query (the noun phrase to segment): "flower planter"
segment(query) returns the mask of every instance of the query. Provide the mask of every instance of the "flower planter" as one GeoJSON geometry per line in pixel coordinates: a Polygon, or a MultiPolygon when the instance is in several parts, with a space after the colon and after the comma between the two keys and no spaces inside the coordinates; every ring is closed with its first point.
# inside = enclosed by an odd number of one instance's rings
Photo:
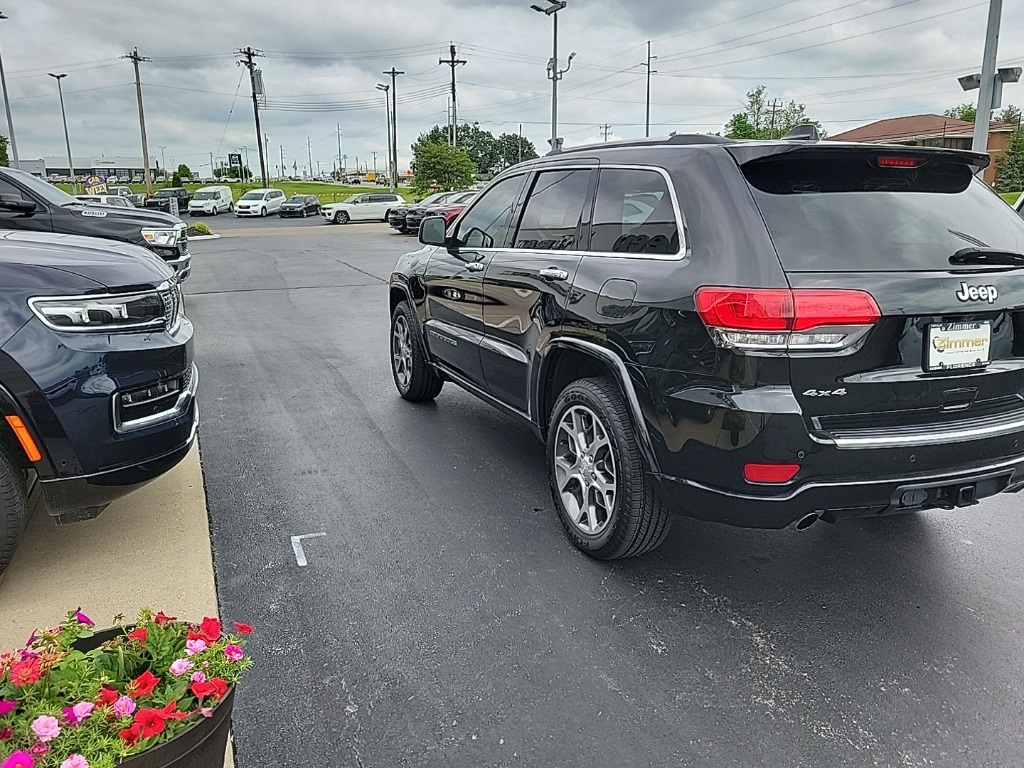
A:
{"type": "MultiPolygon", "coordinates": [[[[142,753],[130,756],[117,764],[126,768],[223,768],[227,742],[229,734],[234,696],[234,686],[215,706],[211,717],[199,719],[196,723],[170,740],[159,744],[142,753]]],[[[88,651],[94,649],[104,642],[123,634],[121,627],[97,631],[91,638],[82,639],[75,643],[77,650],[88,651]]]]}

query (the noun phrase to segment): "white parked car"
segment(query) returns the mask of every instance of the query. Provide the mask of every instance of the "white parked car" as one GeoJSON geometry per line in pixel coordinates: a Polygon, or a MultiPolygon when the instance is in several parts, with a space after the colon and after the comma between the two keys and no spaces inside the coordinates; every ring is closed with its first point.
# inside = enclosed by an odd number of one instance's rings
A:
{"type": "Polygon", "coordinates": [[[341,202],[325,205],[322,209],[322,214],[328,223],[345,224],[351,221],[378,221],[387,222],[391,209],[405,203],[404,198],[396,194],[390,193],[367,193],[353,195],[341,202]]]}
{"type": "Polygon", "coordinates": [[[263,217],[273,214],[277,214],[286,197],[283,191],[279,189],[257,189],[245,193],[239,200],[235,207],[236,216],[258,216],[263,217]]]}
{"type": "Polygon", "coordinates": [[[222,212],[232,212],[234,208],[233,197],[230,187],[223,185],[202,187],[198,189],[192,197],[188,205],[188,212],[190,216],[203,215],[216,215],[222,212]]]}
{"type": "Polygon", "coordinates": [[[118,195],[105,194],[107,195],[76,195],[75,199],[92,204],[120,207],[136,208],[128,198],[118,195]]]}
{"type": "Polygon", "coordinates": [[[144,176],[140,174],[137,174],[132,177],[131,183],[139,184],[144,182],[144,176]]]}

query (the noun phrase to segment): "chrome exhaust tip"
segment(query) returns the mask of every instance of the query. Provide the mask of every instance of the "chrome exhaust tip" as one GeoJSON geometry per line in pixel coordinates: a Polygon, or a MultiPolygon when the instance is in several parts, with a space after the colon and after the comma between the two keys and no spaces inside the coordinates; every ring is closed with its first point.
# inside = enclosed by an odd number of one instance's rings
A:
{"type": "Polygon", "coordinates": [[[820,519],[820,513],[814,512],[806,515],[797,521],[794,526],[795,530],[800,531],[806,530],[820,519]]]}

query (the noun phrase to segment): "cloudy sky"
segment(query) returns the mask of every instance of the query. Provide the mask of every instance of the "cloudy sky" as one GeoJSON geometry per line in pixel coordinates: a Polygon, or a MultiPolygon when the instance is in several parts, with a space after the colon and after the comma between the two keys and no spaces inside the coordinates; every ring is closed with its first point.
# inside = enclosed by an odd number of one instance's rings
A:
{"type": "MultiPolygon", "coordinates": [[[[338,123],[347,163],[383,167],[386,148],[384,97],[374,85],[391,80],[380,73],[394,66],[407,73],[398,78],[398,135],[401,166],[406,168],[416,135],[447,118],[449,68],[437,65],[453,40],[467,65],[459,69],[459,117],[497,133],[523,131],[543,152],[550,129],[550,85],[544,69],[551,54],[551,19],[530,9],[532,0],[173,0],[159,3],[136,0],[8,0],[0,37],[20,155],[24,158],[62,155],[64,148],[56,84],[47,72],[69,73],[63,80],[73,154],[141,156],[132,66],[118,57],[135,47],[153,61],[142,66],[150,155],[181,163],[208,173],[210,158],[248,145],[250,165],[258,168],[249,84],[232,51],[245,46],[259,48],[269,107],[262,114],[274,171],[284,147],[285,165],[331,168],[338,155],[338,123]]],[[[560,133],[569,145],[602,140],[601,124],[609,124],[611,137],[643,136],[646,41],[651,40],[655,60],[652,90],[652,133],[719,131],[750,89],[764,83],[772,97],[805,101],[809,113],[833,134],[882,117],[935,112],[977,96],[962,94],[955,77],[980,69],[988,0],[719,0],[710,4],[675,0],[570,0],[560,15],[560,59],[578,53],[560,88],[560,133]]],[[[1024,65],[1024,2],[1005,2],[999,64],[1024,65]]],[[[1004,103],[1024,103],[1024,83],[1006,88],[1004,103]]]]}

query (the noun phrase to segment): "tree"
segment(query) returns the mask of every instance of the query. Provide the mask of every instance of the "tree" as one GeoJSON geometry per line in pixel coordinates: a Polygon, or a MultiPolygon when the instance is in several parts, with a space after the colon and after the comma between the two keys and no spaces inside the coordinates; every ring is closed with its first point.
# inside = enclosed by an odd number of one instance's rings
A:
{"type": "Polygon", "coordinates": [[[412,185],[415,192],[425,193],[438,186],[445,190],[463,189],[473,183],[474,175],[474,163],[466,151],[460,148],[428,141],[414,145],[413,150],[414,154],[413,165],[414,176],[412,185]]]}
{"type": "Polygon", "coordinates": [[[0,166],[5,167],[9,167],[9,160],[8,151],[9,141],[6,136],[0,135],[0,166]]]}
{"type": "Polygon", "coordinates": [[[502,170],[523,161],[534,159],[539,156],[533,143],[517,134],[503,133],[497,138],[498,148],[498,153],[502,170]]]}
{"type": "Polygon", "coordinates": [[[244,180],[251,179],[253,175],[246,165],[240,169],[239,166],[224,166],[214,169],[213,174],[216,179],[224,178],[239,177],[244,180]]]}
{"type": "Polygon", "coordinates": [[[1021,108],[1011,104],[1004,108],[1000,114],[995,119],[1000,122],[1013,123],[1020,125],[1022,116],[1021,108]]]}
{"type": "Polygon", "coordinates": [[[743,112],[734,114],[725,127],[725,137],[742,139],[772,139],[782,137],[795,127],[804,124],[814,125],[824,137],[824,132],[819,122],[812,120],[807,116],[805,105],[792,100],[787,103],[776,100],[769,101],[766,86],[760,86],[747,93],[747,102],[743,112]]]}
{"type": "Polygon", "coordinates": [[[1014,192],[1024,189],[1024,129],[1018,127],[1011,136],[1010,142],[1006,152],[996,160],[996,177],[994,185],[996,190],[1000,192],[1014,192]]]}
{"type": "Polygon", "coordinates": [[[179,177],[184,178],[192,178],[192,173],[189,167],[185,164],[180,164],[176,172],[179,177]]]}
{"type": "Polygon", "coordinates": [[[973,123],[976,119],[977,109],[974,104],[966,103],[961,104],[943,111],[944,116],[973,123]]]}

